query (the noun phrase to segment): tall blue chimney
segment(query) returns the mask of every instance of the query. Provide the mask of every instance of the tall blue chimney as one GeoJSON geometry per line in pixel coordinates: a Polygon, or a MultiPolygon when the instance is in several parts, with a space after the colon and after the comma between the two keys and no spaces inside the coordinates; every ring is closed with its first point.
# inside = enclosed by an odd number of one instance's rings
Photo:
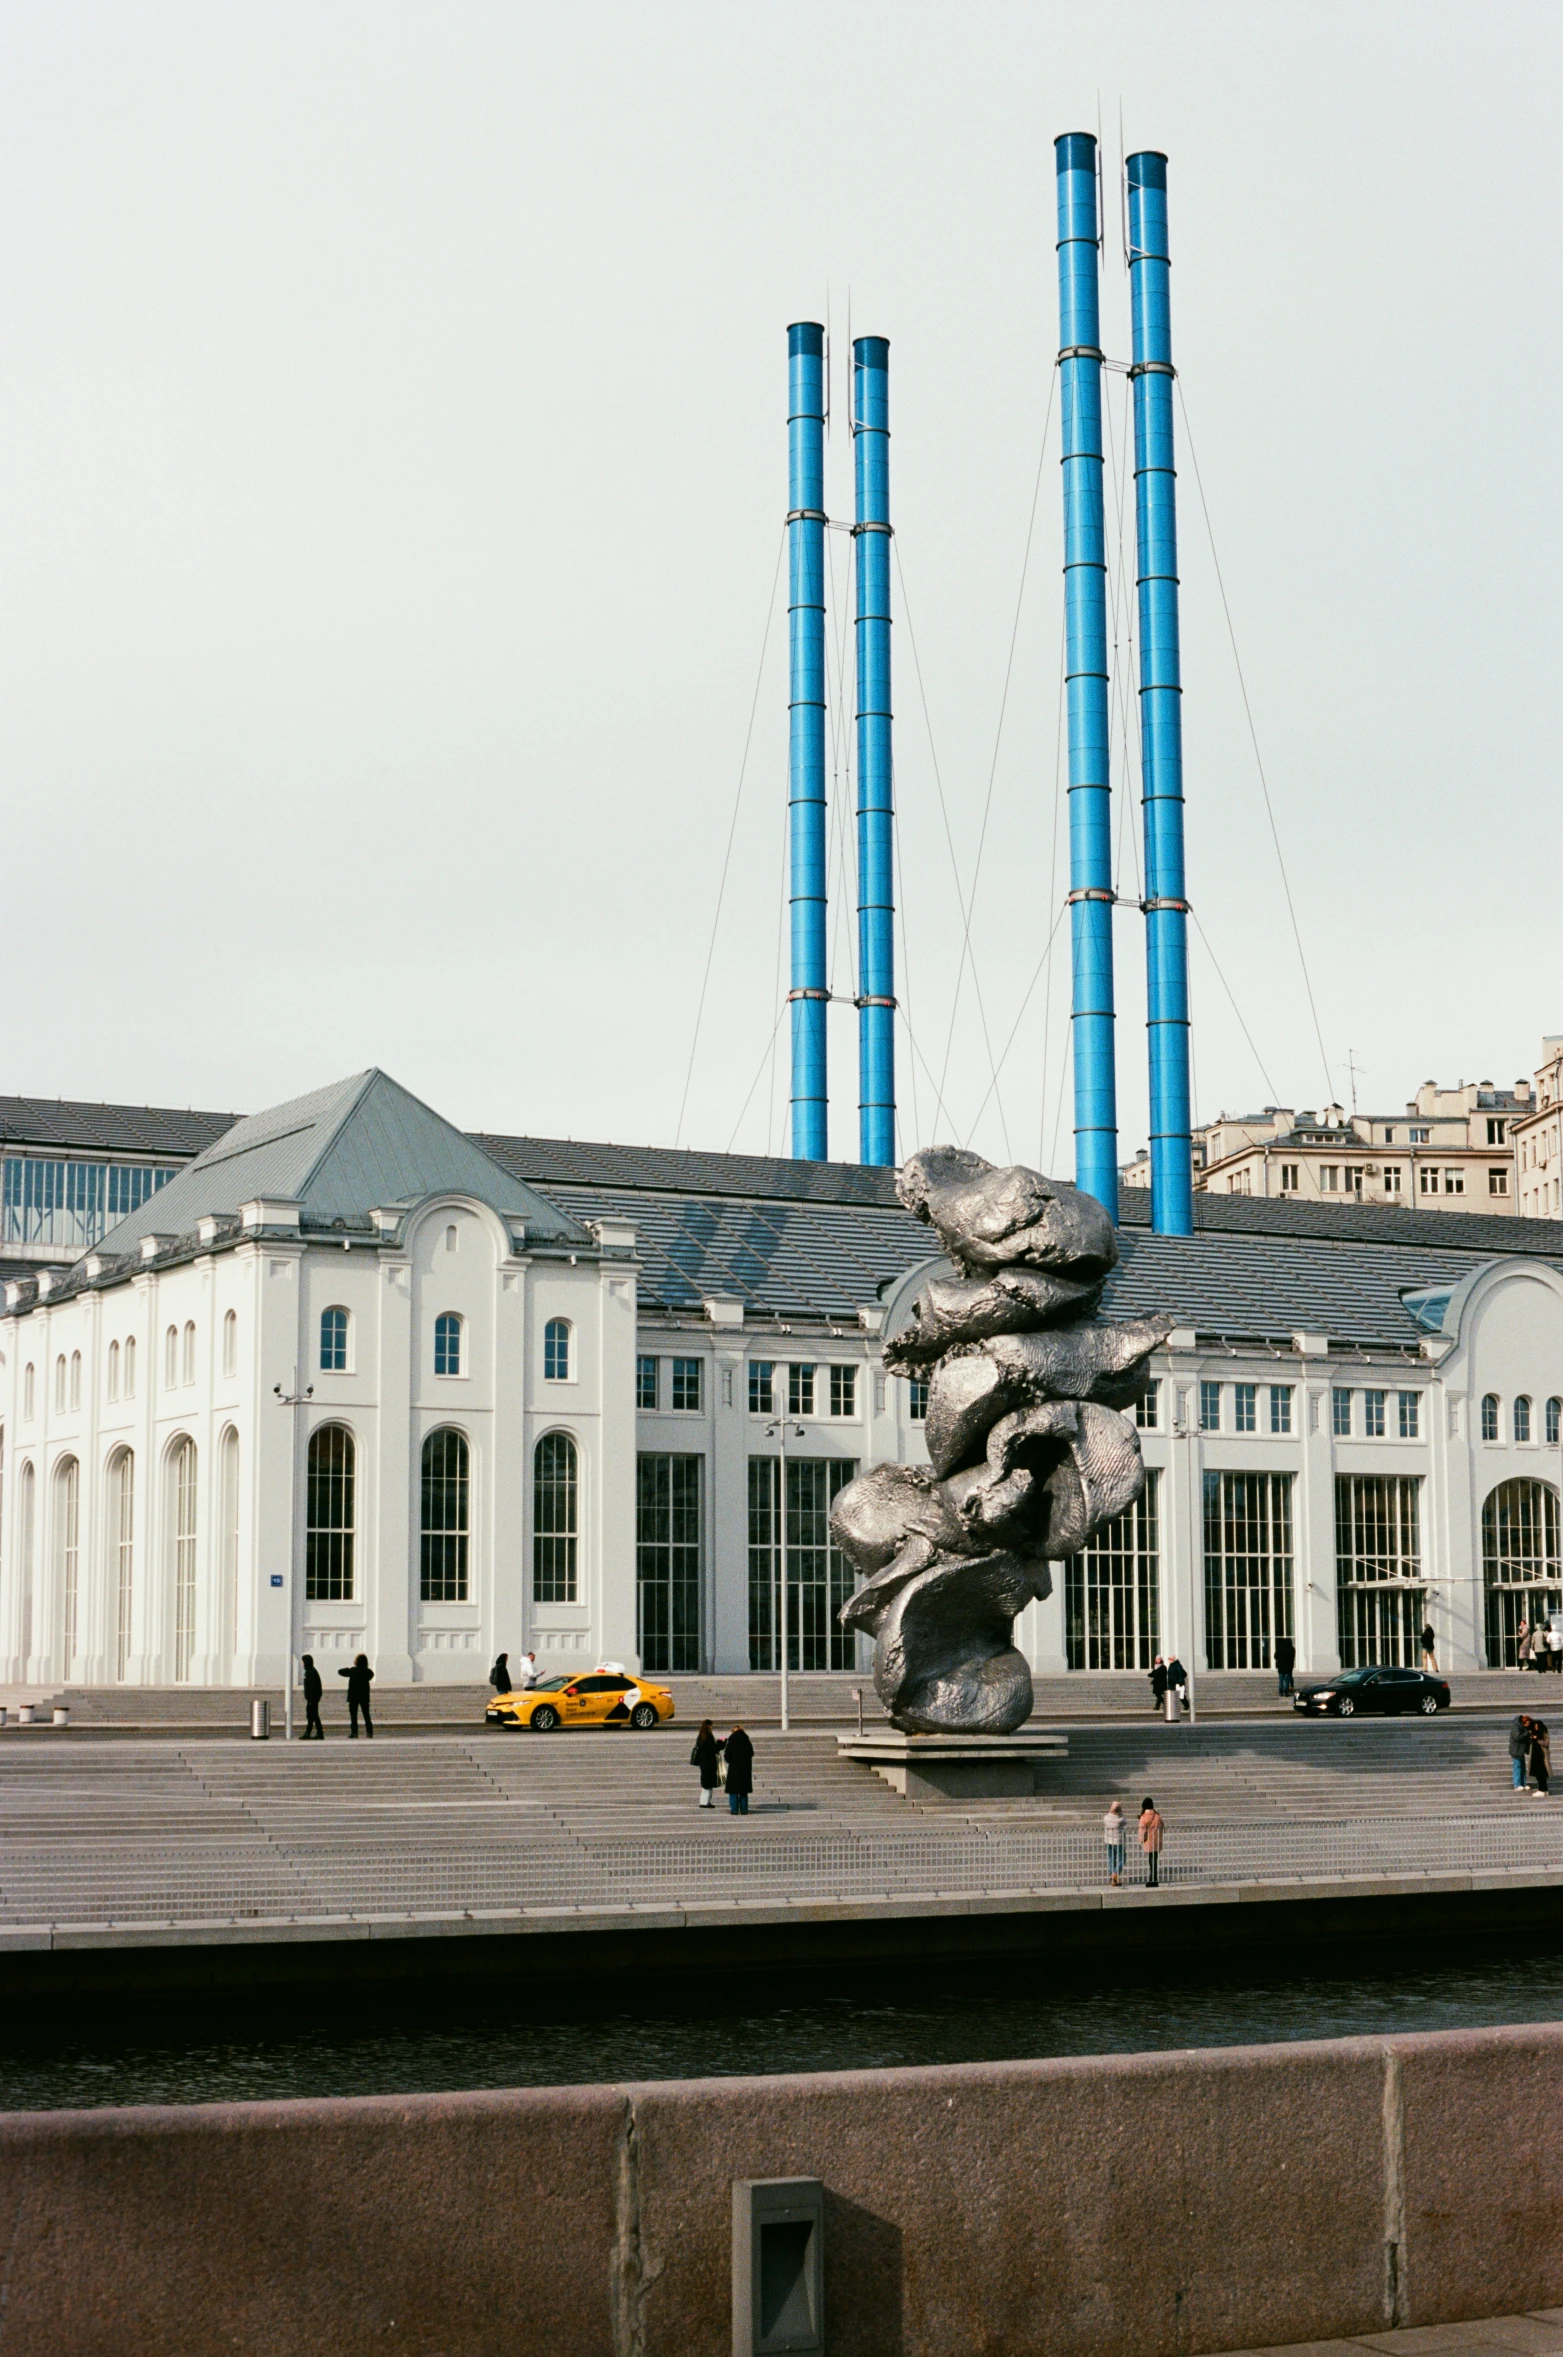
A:
{"type": "Polygon", "coordinates": [[[896,1162],[894,1042],[893,853],[888,373],[888,339],[871,335],[854,340],[852,410],[855,494],[858,798],[860,1159],[865,1164],[888,1166],[896,1162]]]}
{"type": "Polygon", "coordinates": [[[791,1098],[793,1158],[823,1160],[828,1157],[826,1028],[827,998],[826,854],[826,689],[824,565],[824,329],[807,321],[789,327],[789,653],[790,657],[789,848],[791,959],[791,1098]]]}
{"type": "Polygon", "coordinates": [[[1179,625],[1166,157],[1141,151],[1127,159],[1132,310],[1147,972],[1152,1210],[1155,1232],[1185,1236],[1193,1232],[1190,1055],[1179,625]]]}
{"type": "Polygon", "coordinates": [[[1118,1193],[1112,925],[1111,828],[1103,461],[1095,138],[1078,132],[1056,140],[1063,452],[1065,618],[1069,769],[1073,1064],[1077,1184],[1117,1219],[1118,1193]]]}

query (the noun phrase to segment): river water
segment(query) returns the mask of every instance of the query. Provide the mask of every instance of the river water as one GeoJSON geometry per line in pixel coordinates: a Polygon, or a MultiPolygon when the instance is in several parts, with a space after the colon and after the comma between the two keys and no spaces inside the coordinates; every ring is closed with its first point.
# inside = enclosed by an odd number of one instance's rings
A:
{"type": "Polygon", "coordinates": [[[631,2005],[616,1990],[573,2001],[552,1993],[435,1983],[368,2000],[309,1992],[261,1998],[243,1991],[213,2001],[114,2012],[95,1999],[49,2009],[13,2008],[0,2040],[0,2108],[28,2109],[417,2092],[1120,2053],[1563,2020],[1563,1948],[1532,1931],[1514,1942],[1410,1944],[1124,1969],[1104,1979],[1102,1964],[1051,1969],[1039,1958],[933,1971],[907,1965],[776,1980],[717,1974],[671,1988],[651,1983],[631,2005]]]}

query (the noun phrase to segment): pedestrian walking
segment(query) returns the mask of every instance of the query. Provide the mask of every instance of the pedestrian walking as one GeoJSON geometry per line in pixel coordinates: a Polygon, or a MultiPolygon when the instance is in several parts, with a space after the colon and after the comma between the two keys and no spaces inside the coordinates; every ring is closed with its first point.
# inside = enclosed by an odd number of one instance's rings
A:
{"type": "Polygon", "coordinates": [[[701,1721],[690,1755],[691,1764],[699,1770],[700,1795],[698,1806],[708,1810],[714,1806],[714,1797],[720,1781],[719,1770],[721,1747],[715,1737],[712,1723],[709,1718],[701,1721]]]}
{"type": "Polygon", "coordinates": [[[537,1667],[535,1654],[529,1651],[523,1655],[515,1676],[515,1684],[522,1690],[531,1689],[537,1682],[537,1667]]]}
{"type": "Polygon", "coordinates": [[[1546,1796],[1550,1789],[1550,1739],[1546,1721],[1535,1719],[1530,1722],[1530,1739],[1529,1768],[1537,1796],[1546,1796]]]}
{"type": "Polygon", "coordinates": [[[729,1812],[734,1815],[747,1815],[751,1793],[754,1751],[751,1740],[740,1724],[735,1724],[722,1745],[729,1812]]]}
{"type": "Polygon", "coordinates": [[[320,1704],[323,1692],[323,1684],[312,1655],[306,1653],[302,1657],[302,1688],[306,1711],[306,1722],[303,1740],[323,1739],[323,1729],[320,1717],[320,1704]]]}
{"type": "Polygon", "coordinates": [[[1555,1674],[1563,1674],[1563,1622],[1555,1616],[1550,1623],[1547,1634],[1547,1641],[1550,1669],[1555,1674]]]}
{"type": "Polygon", "coordinates": [[[1295,1645],[1289,1637],[1282,1636],[1277,1642],[1275,1648],[1275,1663],[1278,1681],[1278,1693],[1284,1697],[1293,1693],[1293,1675],[1296,1658],[1295,1645]]]}
{"type": "Polygon", "coordinates": [[[344,1667],[337,1673],[347,1680],[347,1699],[350,1716],[350,1738],[357,1739],[360,1711],[363,1717],[365,1733],[371,1739],[374,1734],[370,1705],[370,1688],[374,1675],[366,1655],[360,1652],[351,1667],[344,1667]]]}
{"type": "Polygon", "coordinates": [[[508,1654],[500,1651],[489,1674],[489,1684],[497,1694],[506,1694],[512,1692],[512,1683],[508,1666],[508,1654]]]}
{"type": "Polygon", "coordinates": [[[1423,1671],[1432,1675],[1438,1675],[1435,1633],[1430,1623],[1424,1625],[1420,1637],[1423,1671]]]}
{"type": "Polygon", "coordinates": [[[1531,1630],[1528,1617],[1522,1615],[1517,1627],[1515,1636],[1516,1650],[1516,1664],[1522,1670],[1526,1667],[1529,1653],[1531,1630]]]}
{"type": "Polygon", "coordinates": [[[1509,1732],[1509,1750],[1513,1789],[1517,1792],[1526,1791],[1526,1773],[1529,1749],[1530,1720],[1526,1714],[1516,1714],[1511,1721],[1509,1732]]]}
{"type": "Polygon", "coordinates": [[[1187,1672],[1175,1654],[1166,1664],[1167,1685],[1177,1696],[1180,1714],[1186,1708],[1187,1696],[1187,1672]]]}
{"type": "Polygon", "coordinates": [[[1168,1682],[1167,1669],[1164,1657],[1157,1654],[1150,1676],[1153,1694],[1153,1714],[1161,1716],[1168,1682]]]}
{"type": "Polygon", "coordinates": [[[1139,1841],[1146,1858],[1148,1887],[1159,1888],[1159,1865],[1165,1830],[1164,1820],[1151,1797],[1147,1795],[1143,1801],[1138,1824],[1139,1841]]]}
{"type": "Polygon", "coordinates": [[[1103,1832],[1110,1883],[1115,1887],[1121,1884],[1124,1865],[1125,1827],[1126,1822],[1121,1802],[1114,1798],[1103,1820],[1103,1832]]]}

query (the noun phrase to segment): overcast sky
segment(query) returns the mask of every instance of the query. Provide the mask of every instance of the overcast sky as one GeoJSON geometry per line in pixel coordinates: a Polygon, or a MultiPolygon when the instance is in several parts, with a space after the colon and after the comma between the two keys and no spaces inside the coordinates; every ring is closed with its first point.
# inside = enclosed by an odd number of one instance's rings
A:
{"type": "MultiPolygon", "coordinates": [[[[730,825],[737,823],[682,1132],[689,1143],[784,1150],[785,590],[772,591],[785,506],[785,325],[829,313],[841,414],[847,327],[891,338],[902,984],[917,1052],[900,1036],[902,1146],[948,1135],[1069,1170],[1066,955],[1040,964],[1067,879],[1056,795],[1061,595],[1057,410],[1042,441],[1057,343],[1053,136],[1101,124],[1106,152],[1105,348],[1129,350],[1116,186],[1121,141],[1169,153],[1176,360],[1324,1040],[1315,1037],[1193,469],[1179,453],[1197,1110],[1319,1105],[1331,1090],[1389,1109],[1425,1078],[1515,1080],[1563,1018],[1558,956],[1559,110],[1563,13],[1548,5],[1194,4],[462,4],[6,5],[0,60],[0,507],[4,1090],[250,1110],[376,1062],[464,1125],[644,1142],[675,1138],[730,825]],[[961,899],[975,875],[976,984],[958,977],[961,899]]],[[[1123,1151],[1144,1139],[1143,921],[1117,914],[1123,1151]]],[[[832,1009],[832,1152],[856,1155],[856,1017],[832,1009]]],[[[1137,890],[1138,781],[1115,751],[1124,889],[1137,890]]],[[[851,890],[834,877],[835,988],[850,995],[851,890]]],[[[850,515],[850,453],[839,428],[827,454],[831,513],[850,515]]],[[[839,628],[847,613],[846,537],[832,535],[839,628]]]]}

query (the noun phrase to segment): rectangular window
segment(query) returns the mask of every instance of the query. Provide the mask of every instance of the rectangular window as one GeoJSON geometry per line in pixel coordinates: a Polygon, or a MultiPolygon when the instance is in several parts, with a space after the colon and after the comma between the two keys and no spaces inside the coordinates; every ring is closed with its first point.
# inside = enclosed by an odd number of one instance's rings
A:
{"type": "Polygon", "coordinates": [[[1388,1196],[1399,1196],[1402,1191],[1403,1171],[1400,1165],[1385,1165],[1383,1173],[1384,1193],[1388,1196]]]}
{"type": "Polygon", "coordinates": [[[1201,1431],[1211,1432],[1220,1431],[1221,1386],[1219,1382],[1202,1380],[1200,1386],[1199,1425],[1201,1431]]]}
{"type": "Polygon", "coordinates": [[[1503,1118],[1488,1118],[1486,1125],[1486,1141],[1489,1146],[1502,1145],[1507,1141],[1507,1121],[1503,1118]]]}
{"type": "Polygon", "coordinates": [[[1420,1632],[1426,1617],[1426,1595],[1422,1584],[1419,1537],[1419,1482],[1415,1477],[1337,1476],[1335,1486],[1336,1555],[1339,1647],[1343,1669],[1378,1663],[1416,1668],[1420,1661],[1420,1632]]]}
{"type": "Polygon", "coordinates": [[[1153,1379],[1149,1381],[1135,1403],[1134,1411],[1136,1424],[1141,1430],[1156,1430],[1159,1426],[1159,1382],[1153,1379]]]}
{"type": "Polygon", "coordinates": [[[1465,1190],[1464,1169],[1451,1165],[1444,1170],[1444,1194],[1449,1195],[1461,1195],[1465,1190]]]}
{"type": "Polygon", "coordinates": [[[672,1362],[671,1402],[674,1411],[699,1411],[703,1404],[702,1370],[704,1362],[699,1358],[675,1357],[672,1362]]]}
{"type": "Polygon", "coordinates": [[[812,1416],[814,1412],[815,1370],[814,1365],[790,1365],[788,1369],[788,1415],[792,1417],[812,1416]]]}
{"type": "Polygon", "coordinates": [[[1159,1610],[1158,1472],[1148,1469],[1141,1498],[1131,1507],[1102,1526],[1084,1549],[1065,1563],[1066,1658],[1069,1669],[1149,1671],[1160,1647],[1159,1610]]]}
{"type": "Polygon", "coordinates": [[[1339,1166],[1320,1166],[1320,1192],[1335,1192],[1339,1190],[1339,1166]]]}
{"type": "Polygon", "coordinates": [[[1264,1669],[1273,1667],[1273,1646],[1279,1638],[1293,1635],[1293,1555],[1290,1475],[1206,1472],[1203,1478],[1203,1504],[1207,1666],[1213,1669],[1264,1669]]]}
{"type": "Polygon", "coordinates": [[[1488,1184],[1490,1196],[1506,1196],[1509,1192],[1509,1175],[1506,1167],[1490,1167],[1488,1173],[1488,1184]]]}
{"type": "Polygon", "coordinates": [[[1408,1132],[1408,1139],[1412,1145],[1430,1143],[1430,1131],[1425,1127],[1412,1126],[1408,1132]]]}
{"type": "Polygon", "coordinates": [[[1419,1392],[1402,1390],[1398,1394],[1398,1411],[1399,1437],[1404,1440],[1415,1440],[1419,1438],[1419,1392]]]}
{"type": "Polygon", "coordinates": [[[909,1398],[908,1413],[909,1421],[925,1421],[928,1412],[929,1383],[927,1378],[911,1378],[908,1387],[909,1398]]]}
{"type": "Polygon", "coordinates": [[[753,1415],[770,1415],[773,1411],[773,1384],[774,1368],[772,1362],[749,1361],[748,1374],[748,1399],[749,1413],[753,1415]]]}
{"type": "Polygon", "coordinates": [[[1256,1405],[1257,1397],[1257,1385],[1250,1383],[1239,1383],[1234,1386],[1234,1428],[1239,1433],[1254,1433],[1257,1425],[1256,1405]]]}
{"type": "Polygon", "coordinates": [[[641,1664],[647,1673],[697,1672],[701,1666],[701,1612],[703,1460],[699,1455],[643,1453],[637,1464],[637,1580],[638,1636],[641,1664]]]}
{"type": "Polygon", "coordinates": [[[655,1411],[659,1403],[659,1361],[657,1356],[637,1356],[636,1369],[636,1403],[639,1410],[655,1411]]]}
{"type": "Polygon", "coordinates": [[[1283,1194],[1298,1192],[1299,1165],[1283,1163],[1280,1167],[1280,1187],[1283,1194]]]}
{"type": "Polygon", "coordinates": [[[1434,1166],[1424,1166],[1419,1169],[1419,1192],[1425,1195],[1436,1195],[1439,1190],[1439,1170],[1434,1166]]]}
{"type": "Polygon", "coordinates": [[[755,1456],[748,1461],[749,1666],[753,1671],[779,1668],[782,1563],[785,1554],[788,1657],[790,1669],[846,1670],[855,1666],[855,1637],[839,1625],[839,1612],[856,1584],[850,1564],[830,1540],[829,1519],[831,1503],[857,1470],[852,1459],[785,1459],[785,1528],[783,1532],[783,1464],[780,1458],[755,1456]]]}
{"type": "Polygon", "coordinates": [[[1393,1126],[1386,1125],[1383,1134],[1383,1141],[1386,1145],[1393,1144],[1395,1135],[1393,1126]]]}
{"type": "Polygon", "coordinates": [[[1292,1431],[1292,1387],[1283,1385],[1271,1385],[1269,1389],[1269,1430],[1274,1435],[1289,1435],[1292,1431]]]}
{"type": "Polygon", "coordinates": [[[1334,1386],[1331,1392],[1331,1429],[1334,1437],[1350,1437],[1352,1429],[1352,1392],[1348,1387],[1334,1386]]]}
{"type": "Polygon", "coordinates": [[[849,1365],[833,1365],[830,1369],[830,1412],[833,1417],[854,1417],[856,1413],[856,1367],[849,1365]]]}
{"type": "Polygon", "coordinates": [[[1386,1391],[1377,1389],[1368,1389],[1363,1392],[1364,1408],[1364,1431],[1367,1438],[1381,1438],[1385,1436],[1385,1417],[1386,1391]]]}
{"type": "Polygon", "coordinates": [[[177,1174],[174,1168],[7,1157],[3,1167],[3,1210],[0,1214],[0,1232],[7,1243],[33,1243],[84,1251],[102,1239],[107,1230],[140,1208],[177,1174]]]}

